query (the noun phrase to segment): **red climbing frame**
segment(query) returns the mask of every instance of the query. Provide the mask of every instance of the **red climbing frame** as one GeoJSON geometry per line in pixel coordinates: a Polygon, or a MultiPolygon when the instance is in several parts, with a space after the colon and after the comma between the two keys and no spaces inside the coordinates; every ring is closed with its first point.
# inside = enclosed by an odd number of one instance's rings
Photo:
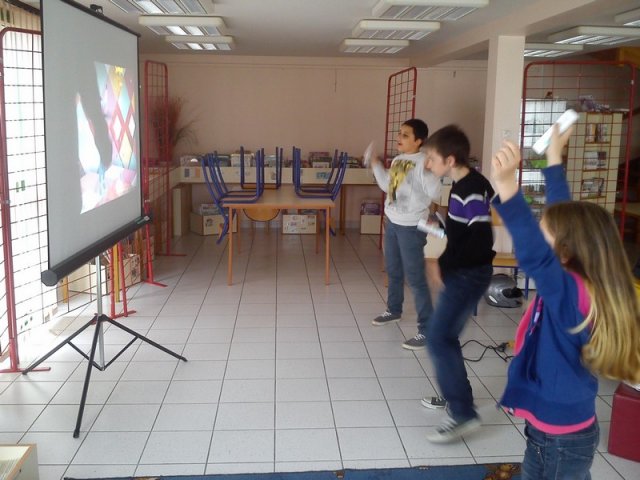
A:
{"type": "MultiPolygon", "coordinates": [[[[415,107],[417,76],[417,69],[414,67],[399,71],[388,78],[386,120],[383,162],[387,168],[390,164],[391,160],[397,155],[396,142],[396,136],[403,122],[415,117],[415,107]]],[[[383,193],[381,201],[383,214],[380,218],[384,219],[384,203],[385,197],[383,193]]],[[[382,219],[380,227],[380,232],[379,249],[382,246],[382,219]]]]}

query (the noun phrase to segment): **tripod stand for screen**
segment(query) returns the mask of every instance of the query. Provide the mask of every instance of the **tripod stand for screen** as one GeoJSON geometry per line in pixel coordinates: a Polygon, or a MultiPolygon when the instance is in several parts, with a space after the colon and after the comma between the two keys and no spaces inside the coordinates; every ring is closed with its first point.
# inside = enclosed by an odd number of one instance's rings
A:
{"type": "Polygon", "coordinates": [[[102,286],[100,258],[99,255],[96,259],[97,306],[97,312],[93,318],[72,335],[25,369],[22,373],[27,374],[64,346],[69,345],[89,361],[82,392],[78,415],[73,437],[78,438],[82,420],[91,374],[93,368],[103,371],[110,365],[128,348],[138,339],[143,341],[155,347],[180,360],[187,361],[186,358],[164,347],[144,336],[102,314],[102,286]],[[103,325],[106,322],[134,336],[107,364],[104,358],[104,338],[103,325]],[[89,356],[73,343],[73,339],[93,324],[95,324],[95,330],[89,356]],[[99,349],[100,363],[95,362],[96,349],[99,349]]]}

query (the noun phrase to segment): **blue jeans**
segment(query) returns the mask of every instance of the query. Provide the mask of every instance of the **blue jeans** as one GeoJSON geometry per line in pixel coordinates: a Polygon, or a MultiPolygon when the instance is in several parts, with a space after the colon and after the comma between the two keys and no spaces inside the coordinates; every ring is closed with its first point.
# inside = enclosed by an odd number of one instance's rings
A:
{"type": "Polygon", "coordinates": [[[441,397],[445,398],[448,404],[448,414],[459,423],[478,417],[474,405],[472,389],[468,379],[459,337],[478,302],[489,286],[493,269],[491,265],[482,266],[442,272],[444,287],[436,302],[436,307],[427,327],[426,341],[428,350],[434,366],[441,397]]]}
{"type": "Polygon", "coordinates": [[[525,434],[527,438],[527,445],[522,465],[522,480],[591,480],[589,471],[592,464],[599,440],[599,426],[596,420],[592,425],[583,430],[569,434],[555,435],[545,433],[537,429],[526,421],[525,434]]]}
{"type": "Polygon", "coordinates": [[[423,249],[427,242],[425,234],[417,230],[416,226],[402,226],[385,219],[384,250],[385,266],[388,278],[388,287],[387,308],[390,313],[401,315],[404,298],[404,285],[405,275],[414,296],[418,327],[418,333],[426,334],[426,324],[433,311],[433,307],[426,279],[424,254],[423,249]]]}

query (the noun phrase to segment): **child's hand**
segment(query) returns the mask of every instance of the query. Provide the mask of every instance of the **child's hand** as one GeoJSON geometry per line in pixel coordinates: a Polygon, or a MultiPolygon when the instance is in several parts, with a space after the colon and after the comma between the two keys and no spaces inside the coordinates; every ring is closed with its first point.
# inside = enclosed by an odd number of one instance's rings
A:
{"type": "Polygon", "coordinates": [[[520,164],[520,151],[518,146],[511,142],[505,141],[502,148],[496,153],[492,159],[492,178],[495,182],[498,194],[503,202],[509,199],[515,195],[519,188],[516,178],[515,172],[520,164]]]}
{"type": "Polygon", "coordinates": [[[374,164],[381,163],[381,160],[377,156],[375,152],[375,144],[372,140],[368,146],[365,151],[363,157],[363,166],[370,167],[374,164]]]}
{"type": "Polygon", "coordinates": [[[547,166],[562,165],[562,151],[575,129],[574,125],[561,134],[559,132],[557,123],[553,125],[553,130],[550,142],[546,152],[547,158],[547,166]]]}

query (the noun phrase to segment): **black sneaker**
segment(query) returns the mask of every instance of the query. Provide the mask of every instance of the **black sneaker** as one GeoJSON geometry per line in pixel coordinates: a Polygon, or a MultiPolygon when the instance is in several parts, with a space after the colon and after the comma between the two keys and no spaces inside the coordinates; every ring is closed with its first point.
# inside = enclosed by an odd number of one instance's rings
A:
{"type": "Polygon", "coordinates": [[[426,397],[422,398],[421,403],[424,407],[432,409],[444,409],[447,404],[446,400],[442,397],[438,396],[434,396],[432,397],[426,397]]]}
{"type": "Polygon", "coordinates": [[[407,340],[402,344],[403,348],[410,350],[419,350],[425,347],[426,343],[426,339],[425,335],[419,333],[413,337],[407,340]]]}
{"type": "Polygon", "coordinates": [[[372,325],[384,325],[392,323],[397,322],[401,319],[401,314],[394,314],[388,311],[386,311],[372,320],[372,325]]]}

